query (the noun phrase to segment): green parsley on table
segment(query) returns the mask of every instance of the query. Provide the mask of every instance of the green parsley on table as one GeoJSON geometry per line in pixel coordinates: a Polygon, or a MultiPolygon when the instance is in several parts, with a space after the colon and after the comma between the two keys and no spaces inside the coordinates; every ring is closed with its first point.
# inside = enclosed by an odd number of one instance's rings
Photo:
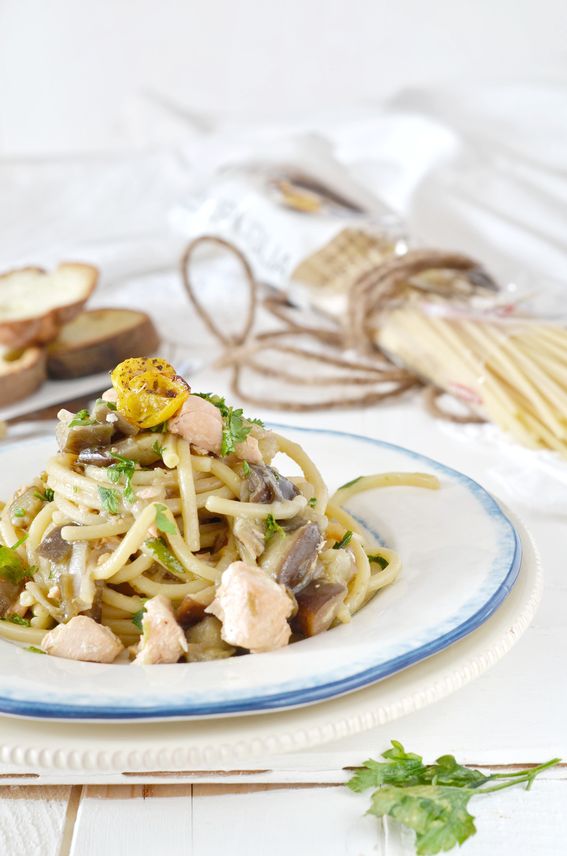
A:
{"type": "Polygon", "coordinates": [[[429,856],[452,849],[476,833],[474,818],[468,811],[468,803],[473,796],[489,793],[524,783],[528,790],[539,773],[559,763],[560,759],[556,758],[544,764],[512,773],[485,774],[477,770],[459,764],[452,755],[440,756],[433,765],[424,765],[421,755],[407,752],[400,742],[392,740],[392,748],[383,753],[384,761],[367,760],[356,772],[346,785],[357,794],[374,787],[368,812],[380,818],[388,816],[416,832],[416,853],[420,856],[429,856]]]}
{"type": "Polygon", "coordinates": [[[266,518],[265,523],[265,533],[267,540],[277,533],[284,535],[285,534],[284,530],[280,524],[278,524],[273,515],[269,514],[266,518]]]}
{"type": "Polygon", "coordinates": [[[99,495],[103,509],[110,514],[118,514],[119,510],[119,497],[118,493],[115,489],[99,486],[98,489],[99,495]]]}
{"type": "Polygon", "coordinates": [[[164,533],[173,534],[176,532],[176,527],[174,523],[167,514],[167,507],[162,504],[156,504],[155,507],[156,513],[155,520],[156,528],[164,533]]]}
{"type": "Polygon", "coordinates": [[[340,541],[335,542],[332,549],[337,550],[347,547],[351,540],[354,533],[351,530],[347,530],[343,536],[340,541]]]}

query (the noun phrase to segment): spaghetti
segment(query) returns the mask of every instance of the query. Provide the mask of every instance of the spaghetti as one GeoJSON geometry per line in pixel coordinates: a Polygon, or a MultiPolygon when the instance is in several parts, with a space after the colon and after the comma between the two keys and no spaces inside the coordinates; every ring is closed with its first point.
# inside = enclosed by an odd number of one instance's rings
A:
{"type": "Polygon", "coordinates": [[[12,641],[42,647],[48,654],[111,663],[128,647],[138,662],[150,663],[207,660],[253,651],[269,650],[349,621],[381,588],[392,583],[400,572],[400,557],[371,538],[342,506],[354,493],[392,484],[438,488],[438,480],[425,474],[395,473],[358,478],[331,496],[315,464],[299,445],[244,416],[217,397],[189,394],[189,387],[161,360],[130,360],[128,398],[123,397],[113,371],[113,387],[91,410],[73,414],[62,410],[57,434],[61,450],[32,485],[19,490],[3,509],[0,518],[0,636],[12,641]],[[155,377],[165,373],[168,422],[156,421],[164,411],[160,388],[145,401],[133,396],[139,376],[150,392],[155,377]],[[271,464],[277,455],[291,459],[302,475],[285,477],[271,464]],[[178,395],[177,411],[169,402],[178,395]]]}

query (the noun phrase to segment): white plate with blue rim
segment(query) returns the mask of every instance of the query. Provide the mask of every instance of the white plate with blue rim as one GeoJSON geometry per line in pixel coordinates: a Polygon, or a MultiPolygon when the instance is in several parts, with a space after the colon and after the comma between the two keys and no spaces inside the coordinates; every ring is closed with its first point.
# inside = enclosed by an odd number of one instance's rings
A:
{"type": "MultiPolygon", "coordinates": [[[[275,426],[288,437],[302,445],[318,466],[331,490],[361,474],[390,471],[418,471],[436,474],[442,486],[438,492],[412,487],[394,487],[365,492],[350,499],[348,508],[380,541],[401,554],[402,572],[394,584],[380,592],[347,624],[274,652],[203,663],[147,666],[84,663],[33,654],[7,641],[0,640],[0,713],[51,720],[103,721],[157,721],[165,719],[191,719],[265,713],[317,703],[372,685],[439,653],[481,626],[499,607],[515,583],[521,565],[521,543],[514,526],[497,502],[478,484],[465,475],[417,453],[379,440],[335,431],[275,426]]],[[[13,443],[0,450],[1,493],[4,498],[42,470],[48,457],[54,453],[54,440],[43,438],[13,443]]],[[[293,463],[275,460],[284,475],[295,472],[293,463]]]]}

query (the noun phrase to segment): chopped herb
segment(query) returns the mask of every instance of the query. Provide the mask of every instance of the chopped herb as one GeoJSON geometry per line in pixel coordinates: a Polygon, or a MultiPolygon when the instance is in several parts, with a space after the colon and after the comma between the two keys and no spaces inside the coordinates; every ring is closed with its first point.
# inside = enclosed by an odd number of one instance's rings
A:
{"type": "Polygon", "coordinates": [[[152,538],[145,541],[145,545],[148,551],[154,558],[157,561],[171,573],[186,580],[187,576],[186,570],[173,553],[168,548],[162,538],[152,538]]]}
{"type": "Polygon", "coordinates": [[[266,517],[265,524],[265,533],[267,540],[277,533],[284,535],[285,533],[283,528],[277,522],[272,514],[270,514],[266,517]]]}
{"type": "Polygon", "coordinates": [[[167,507],[162,504],[156,504],[155,508],[156,510],[155,523],[158,530],[168,534],[173,534],[176,532],[176,528],[175,524],[167,514],[167,507]]]}
{"type": "Polygon", "coordinates": [[[353,535],[352,531],[347,530],[340,541],[335,542],[332,549],[337,550],[347,547],[351,540],[353,535]]]}
{"type": "Polygon", "coordinates": [[[135,496],[134,491],[132,487],[131,482],[136,466],[136,461],[111,452],[113,458],[118,462],[107,467],[107,473],[109,478],[112,483],[118,483],[123,476],[125,485],[123,493],[125,499],[130,503],[134,502],[135,496]]]}
{"type": "Polygon", "coordinates": [[[225,456],[235,451],[235,447],[240,443],[245,441],[252,428],[252,423],[263,427],[263,422],[258,419],[251,419],[244,416],[242,409],[235,409],[227,405],[223,397],[209,393],[194,393],[197,395],[215,405],[220,411],[223,418],[223,425],[221,449],[221,455],[225,456]]]}
{"type": "Polygon", "coordinates": [[[11,550],[15,550],[21,546],[28,539],[29,535],[29,533],[24,533],[26,534],[22,535],[14,545],[13,544],[11,550]]]}
{"type": "Polygon", "coordinates": [[[118,493],[115,489],[99,486],[98,489],[99,495],[103,509],[110,514],[118,514],[119,510],[119,497],[118,493]]]}
{"type": "Polygon", "coordinates": [[[32,646],[28,646],[25,650],[31,653],[38,654],[45,654],[47,653],[43,650],[35,646],[31,645],[32,646]]]}
{"type": "Polygon", "coordinates": [[[168,428],[168,424],[167,420],[163,422],[148,429],[151,433],[163,433],[167,432],[168,428]]]}
{"type": "Polygon", "coordinates": [[[106,406],[108,410],[113,411],[113,412],[117,411],[117,407],[116,403],[100,398],[98,398],[95,403],[95,406],[106,406]]]}
{"type": "Polygon", "coordinates": [[[54,490],[48,487],[46,487],[42,493],[38,491],[34,491],[34,497],[39,499],[44,502],[52,502],[54,498],[54,490]]]}
{"type": "Polygon", "coordinates": [[[132,615],[131,620],[134,625],[142,632],[143,630],[142,620],[145,613],[145,607],[142,607],[141,609],[132,615]]]}
{"type": "Polygon", "coordinates": [[[560,762],[558,758],[538,766],[512,773],[486,775],[477,770],[458,764],[453,755],[440,756],[433,765],[424,765],[421,755],[406,752],[400,742],[392,741],[392,748],[383,753],[384,762],[369,760],[359,767],[347,785],[352,791],[359,793],[370,788],[377,788],[371,796],[371,806],[368,812],[380,818],[389,816],[416,832],[416,853],[425,856],[449,850],[463,842],[476,833],[474,818],[468,811],[468,804],[471,797],[496,791],[518,784],[525,784],[528,790],[538,774],[560,762]],[[491,782],[503,779],[505,782],[486,787],[491,782]]]}
{"type": "Polygon", "coordinates": [[[360,476],[359,476],[342,485],[338,488],[338,490],[342,490],[352,486],[358,482],[364,477],[360,476]]]}
{"type": "Polygon", "coordinates": [[[9,616],[6,620],[12,623],[23,626],[30,627],[30,621],[16,614],[14,614],[9,616]]]}
{"type": "Polygon", "coordinates": [[[308,500],[307,505],[312,508],[316,508],[315,507],[317,504],[317,498],[315,497],[313,497],[308,500]]]}
{"type": "Polygon", "coordinates": [[[159,443],[159,440],[156,439],[152,445],[152,449],[160,458],[163,454],[163,450],[164,452],[165,446],[164,445],[159,443]]]}
{"type": "Polygon", "coordinates": [[[34,569],[26,567],[15,550],[27,539],[28,535],[26,534],[15,543],[11,548],[4,546],[0,546],[0,578],[1,578],[15,585],[19,585],[24,580],[32,576],[34,569]]]}
{"type": "Polygon", "coordinates": [[[389,561],[384,557],[379,554],[372,554],[374,555],[367,554],[367,557],[370,563],[375,563],[379,564],[382,569],[384,569],[389,565],[389,561]]]}
{"type": "Polygon", "coordinates": [[[95,421],[90,418],[89,410],[83,409],[78,412],[68,424],[68,427],[72,427],[93,425],[95,421]]]}
{"type": "Polygon", "coordinates": [[[243,461],[243,472],[245,476],[249,476],[251,471],[250,465],[247,461],[243,461]]]}
{"type": "Polygon", "coordinates": [[[20,507],[16,507],[13,511],[13,516],[19,518],[24,517],[26,514],[26,510],[20,507]]]}

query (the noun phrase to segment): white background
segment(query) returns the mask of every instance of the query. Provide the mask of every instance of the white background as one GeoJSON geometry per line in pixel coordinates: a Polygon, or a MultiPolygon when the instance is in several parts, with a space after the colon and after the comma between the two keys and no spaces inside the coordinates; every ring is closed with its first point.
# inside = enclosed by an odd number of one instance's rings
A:
{"type": "Polygon", "coordinates": [[[456,85],[515,82],[539,82],[567,88],[567,3],[563,0],[347,0],[136,0],[0,0],[0,154],[16,155],[97,151],[132,145],[142,146],[167,140],[168,126],[158,110],[153,122],[141,126],[137,119],[140,102],[149,99],[168,101],[201,122],[222,117],[242,122],[308,118],[316,125],[322,114],[347,115],[353,111],[373,109],[380,101],[404,88],[456,85]]]}

